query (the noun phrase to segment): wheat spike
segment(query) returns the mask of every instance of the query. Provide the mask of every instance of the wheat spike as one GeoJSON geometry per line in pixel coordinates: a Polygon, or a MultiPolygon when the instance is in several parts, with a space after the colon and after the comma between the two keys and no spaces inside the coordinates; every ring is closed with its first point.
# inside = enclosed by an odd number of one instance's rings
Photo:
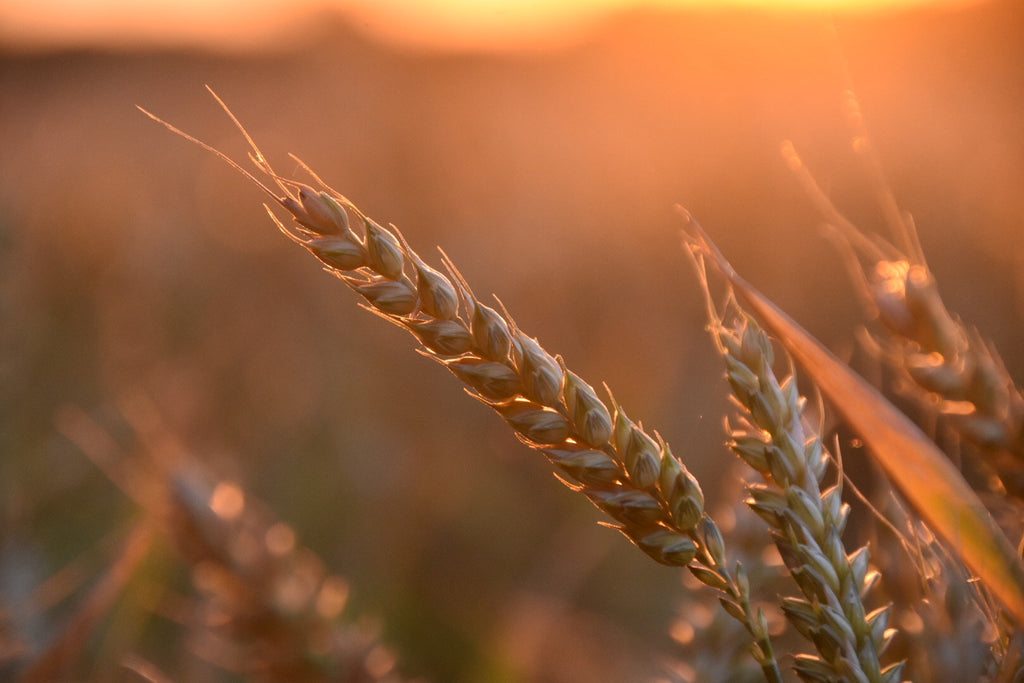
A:
{"type": "Polygon", "coordinates": [[[252,147],[251,161],[273,183],[276,191],[226,155],[141,108],[146,115],[181,136],[212,152],[243,174],[291,216],[292,223],[284,223],[269,206],[268,213],[281,232],[320,260],[326,269],[364,299],[363,307],[415,336],[421,354],[444,366],[464,384],[468,394],[496,410],[523,443],[546,457],[558,469],[558,478],[570,489],[585,496],[615,522],[601,524],[616,529],[657,563],[687,568],[699,581],[719,592],[721,605],[751,633],[753,655],[770,683],[782,682],[763,611],[753,607],[743,566],[728,569],[724,539],[715,522],[704,511],[704,497],[699,483],[656,432],[653,436],[624,412],[608,391],[608,404],[558,356],[550,354],[538,341],[521,330],[499,300],[494,308],[479,300],[452,261],[442,252],[443,273],[427,264],[393,225],[386,228],[364,214],[354,203],[326,185],[306,166],[319,188],[278,176],[226,105],[214,95],[252,147]]]}
{"type": "MultiPolygon", "coordinates": [[[[765,481],[748,485],[748,506],[768,524],[775,544],[787,568],[804,594],[803,598],[787,597],[782,600],[783,611],[796,629],[816,646],[819,655],[799,655],[796,659],[796,670],[803,680],[900,681],[903,663],[896,663],[882,669],[879,660],[895,632],[887,630],[890,610],[886,607],[867,613],[862,600],[878,576],[869,570],[869,554],[866,546],[847,552],[841,539],[850,508],[842,502],[842,482],[823,490],[824,477],[831,458],[821,443],[820,430],[806,423],[803,414],[805,401],[799,392],[793,372],[781,378],[775,373],[775,347],[762,329],[730,295],[723,317],[713,304],[700,243],[690,243],[692,257],[705,291],[711,333],[726,368],[726,375],[741,413],[737,426],[728,426],[731,449],[765,481]]],[[[783,362],[792,369],[792,362],[786,354],[783,362]]]]}
{"type": "Polygon", "coordinates": [[[479,300],[449,258],[443,258],[447,275],[427,264],[395,227],[385,228],[367,216],[353,203],[315,178],[319,188],[278,176],[232,114],[253,150],[252,160],[276,187],[275,191],[225,155],[143,110],[148,116],[217,155],[244,174],[293,217],[287,225],[268,207],[269,215],[283,234],[318,258],[328,271],[365,299],[364,307],[415,336],[422,354],[444,366],[465,384],[468,392],[503,417],[521,441],[545,455],[565,477],[565,484],[586,496],[617,523],[613,525],[655,560],[672,566],[687,566],[696,554],[700,540],[696,530],[704,518],[703,495],[697,481],[657,435],[652,437],[613,401],[611,410],[593,388],[520,328],[506,311],[499,313],[479,300]]]}
{"type": "MultiPolygon", "coordinates": [[[[911,218],[895,209],[895,201],[887,191],[879,191],[893,230],[903,246],[898,248],[880,237],[869,238],[840,212],[817,183],[790,142],[782,146],[783,155],[797,179],[826,222],[833,227],[846,254],[846,262],[859,289],[865,309],[875,318],[874,337],[885,361],[904,376],[903,389],[924,406],[935,407],[965,441],[973,445],[1010,495],[1024,501],[1024,396],[1009,375],[995,350],[947,309],[939,293],[938,284],[926,262],[911,218]]],[[[886,187],[870,151],[867,134],[859,125],[853,146],[866,157],[877,187],[886,187]]]]}

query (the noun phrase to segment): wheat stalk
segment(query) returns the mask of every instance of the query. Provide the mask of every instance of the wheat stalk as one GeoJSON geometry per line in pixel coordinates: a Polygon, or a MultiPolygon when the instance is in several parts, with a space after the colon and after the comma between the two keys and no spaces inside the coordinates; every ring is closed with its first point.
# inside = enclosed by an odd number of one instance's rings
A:
{"type": "MultiPolygon", "coordinates": [[[[396,657],[381,642],[371,624],[349,620],[345,610],[350,587],[345,579],[328,573],[322,560],[311,550],[299,544],[294,531],[261,502],[235,482],[216,477],[181,445],[163,424],[155,408],[141,396],[123,403],[123,412],[138,439],[144,458],[125,458],[111,435],[81,410],[66,408],[60,416],[60,430],[146,513],[140,525],[161,531],[187,565],[199,599],[189,601],[186,610],[159,609],[191,627],[190,649],[217,667],[260,681],[328,680],[349,683],[396,683],[396,657]]],[[[40,668],[53,657],[40,657],[27,680],[53,680],[52,670],[40,668]]]]}
{"type": "Polygon", "coordinates": [[[821,444],[820,431],[804,421],[804,398],[800,395],[789,355],[782,351],[789,374],[781,378],[775,373],[775,348],[766,334],[730,295],[723,314],[716,309],[712,299],[700,241],[689,240],[688,245],[705,292],[712,337],[726,368],[726,375],[741,413],[737,426],[727,426],[730,448],[765,481],[748,485],[748,506],[766,522],[784,563],[805,597],[783,597],[782,609],[795,628],[815,645],[819,655],[796,655],[795,668],[803,680],[899,681],[904,663],[897,662],[882,669],[879,660],[896,631],[888,628],[890,609],[886,606],[867,613],[862,599],[879,578],[869,567],[869,553],[866,545],[847,553],[841,539],[850,509],[842,500],[842,480],[823,491],[824,479],[831,457],[821,444]]]}
{"type": "MultiPolygon", "coordinates": [[[[670,629],[678,649],[678,661],[673,662],[674,672],[682,682],[764,680],[764,671],[752,666],[758,662],[750,656],[750,645],[743,631],[745,620],[733,618],[727,609],[720,609],[722,595],[700,590],[700,583],[692,577],[683,577],[688,592],[679,598],[678,617],[670,629]]],[[[767,612],[766,625],[771,634],[770,644],[778,651],[790,653],[802,637],[786,627],[785,619],[777,603],[777,596],[792,585],[780,556],[771,554],[773,547],[765,548],[765,525],[757,515],[752,514],[744,501],[747,475],[745,463],[734,458],[723,481],[720,504],[714,515],[723,525],[722,531],[728,539],[730,556],[743,586],[747,600],[754,600],[759,608],[753,611],[763,616],[767,612]]]]}
{"type": "Polygon", "coordinates": [[[544,454],[570,480],[565,482],[617,521],[616,528],[657,561],[674,566],[687,566],[697,553],[697,528],[704,516],[703,497],[699,484],[657,434],[652,437],[612,400],[610,409],[590,386],[536,340],[520,330],[506,310],[501,313],[477,299],[452,262],[444,257],[448,277],[427,264],[394,228],[386,229],[362,213],[353,203],[325,186],[321,190],[278,177],[257,150],[255,160],[284,194],[280,197],[249,173],[242,171],[294,217],[295,225],[286,225],[270,212],[280,231],[318,258],[328,270],[365,299],[367,309],[413,334],[421,346],[421,353],[445,367],[465,384],[470,394],[499,413],[524,443],[544,454]],[[361,223],[361,236],[351,229],[349,212],[361,223]]]}
{"type": "Polygon", "coordinates": [[[294,532],[234,482],[214,480],[199,467],[175,470],[169,477],[169,515],[166,526],[177,549],[193,567],[193,580],[202,598],[189,613],[189,624],[193,626],[195,647],[205,657],[227,669],[264,681],[333,680],[355,683],[397,681],[396,656],[380,643],[376,629],[365,623],[346,623],[343,613],[350,588],[344,578],[328,573],[320,557],[295,542],[294,532]]]}
{"type": "Polygon", "coordinates": [[[922,404],[934,406],[963,439],[974,445],[1010,495],[1024,501],[1024,396],[1011,378],[994,348],[950,313],[939,294],[937,282],[926,261],[911,217],[900,211],[875,158],[854,93],[847,93],[846,101],[855,150],[864,158],[887,220],[901,246],[897,247],[880,237],[869,238],[837,209],[815,180],[790,142],[783,143],[782,154],[804,190],[827,223],[836,229],[866,310],[876,319],[875,337],[886,361],[904,375],[909,393],[922,404]]]}
{"type": "Polygon", "coordinates": [[[253,149],[251,160],[275,185],[280,195],[224,154],[142,109],[147,116],[220,157],[256,184],[293,218],[293,224],[284,224],[268,206],[268,214],[283,234],[315,256],[324,267],[364,299],[363,307],[415,336],[421,354],[441,364],[462,382],[470,395],[493,409],[506,421],[520,441],[544,455],[558,470],[560,480],[615,521],[601,524],[616,529],[655,561],[665,565],[687,568],[701,583],[717,591],[724,610],[743,625],[753,639],[751,650],[767,681],[782,681],[769,635],[766,615],[752,605],[746,573],[741,564],[729,570],[724,539],[716,523],[706,514],[700,485],[657,432],[652,435],[629,417],[607,389],[610,402],[601,401],[593,387],[569,369],[562,358],[546,351],[536,338],[525,335],[499,300],[496,309],[479,300],[452,261],[441,252],[446,275],[426,263],[393,225],[387,229],[364,214],[355,204],[325,184],[303,164],[319,188],[278,176],[238,120],[211,90],[253,149]]]}
{"type": "MultiPolygon", "coordinates": [[[[609,392],[606,401],[562,360],[522,331],[499,300],[491,306],[479,299],[451,260],[442,251],[442,271],[429,265],[394,226],[383,227],[308,170],[314,185],[279,177],[237,120],[217,98],[251,146],[253,163],[270,181],[261,180],[218,151],[146,112],[161,124],[219,156],[250,179],[293,218],[288,224],[267,210],[281,232],[315,256],[326,269],[363,298],[363,307],[415,336],[421,354],[444,366],[464,384],[469,394],[498,412],[522,442],[545,456],[561,474],[560,479],[614,520],[610,524],[658,563],[687,568],[701,583],[716,590],[724,611],[743,625],[753,639],[752,652],[767,681],[782,681],[763,610],[753,607],[748,576],[740,563],[730,570],[722,532],[705,510],[700,485],[661,437],[628,417],[609,392]]],[[[782,609],[798,631],[814,643],[819,654],[796,656],[796,673],[806,680],[892,681],[901,676],[902,661],[882,668],[878,658],[890,640],[888,607],[865,613],[862,597],[874,581],[865,547],[848,554],[839,539],[849,510],[841,501],[841,483],[822,491],[828,460],[819,437],[803,423],[803,403],[791,374],[779,380],[772,365],[773,347],[759,327],[732,300],[728,325],[708,302],[713,332],[744,418],[730,433],[732,447],[766,482],[749,486],[751,508],[770,524],[780,555],[805,596],[782,598],[782,609]]],[[[741,279],[693,223],[700,236],[694,242],[696,259],[708,256],[744,303],[760,316],[833,402],[842,389],[856,398],[840,410],[860,430],[874,426],[880,434],[863,433],[887,470],[907,492],[916,466],[929,477],[924,492],[909,491],[916,506],[954,547],[959,559],[980,573],[1018,619],[1022,611],[1019,569],[990,519],[980,514],[958,476],[893,409],[741,279]],[[964,499],[947,509],[932,499],[936,493],[953,491],[964,499]],[[912,466],[897,459],[898,452],[911,457],[912,466]]]]}

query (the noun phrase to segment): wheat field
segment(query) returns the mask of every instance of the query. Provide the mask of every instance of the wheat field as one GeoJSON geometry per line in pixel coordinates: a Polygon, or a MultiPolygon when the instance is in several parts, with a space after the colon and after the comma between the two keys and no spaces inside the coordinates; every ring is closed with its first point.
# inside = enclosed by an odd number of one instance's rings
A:
{"type": "Polygon", "coordinates": [[[995,362],[990,387],[1021,375],[1019,271],[1021,136],[1014,120],[1021,80],[1010,29],[1014,8],[996,4],[948,17],[878,20],[841,25],[845,56],[817,19],[627,16],[580,47],[535,58],[394,54],[347,32],[302,51],[239,57],[188,54],[4,56],[0,79],[15,106],[0,110],[6,188],[0,193],[6,398],[2,415],[4,528],[0,565],[0,671],[28,679],[211,680],[303,678],[473,680],[789,680],[794,674],[880,681],[887,666],[892,677],[1012,680],[1015,630],[996,599],[961,583],[956,553],[921,551],[912,562],[853,491],[885,502],[885,487],[859,436],[818,405],[818,388],[773,345],[775,378],[792,416],[811,415],[779,433],[820,427],[820,449],[842,455],[849,525],[829,489],[838,476],[833,460],[811,458],[798,493],[755,447],[765,409],[742,392],[757,334],[709,269],[711,311],[681,236],[687,224],[672,207],[684,203],[745,278],[921,422],[1013,532],[1013,459],[971,459],[971,449],[1011,451],[1018,414],[1013,391],[997,390],[987,406],[1002,422],[961,419],[979,384],[938,404],[934,354],[960,354],[967,343],[995,362]],[[823,224],[822,196],[867,234],[886,234],[889,216],[851,139],[844,70],[851,76],[892,196],[914,219],[930,272],[952,317],[933,318],[953,344],[888,346],[884,334],[911,334],[895,307],[879,327],[863,298],[911,271],[863,269],[864,289],[850,261],[879,255],[863,245],[852,255],[823,224]],[[779,576],[794,563],[791,519],[769,536],[774,481],[787,499],[820,498],[833,520],[843,517],[852,586],[872,581],[867,565],[880,571],[849,652],[810,627],[803,601],[822,590],[812,581],[779,576]],[[136,104],[197,135],[249,168],[243,138],[201,88],[212,83],[283,176],[316,187],[292,151],[344,196],[261,179],[277,197],[294,197],[276,212],[286,234],[313,249],[321,264],[290,245],[259,204],[276,202],[216,158],[173,137],[137,112],[136,104]],[[778,147],[790,138],[822,194],[817,196],[778,147]],[[411,336],[356,307],[362,299],[418,335],[411,336]],[[742,483],[758,480],[759,513],[744,509],[742,483]],[[779,640],[772,658],[748,651],[767,632],[779,640]],[[932,609],[912,600],[932,589],[932,609]]]}

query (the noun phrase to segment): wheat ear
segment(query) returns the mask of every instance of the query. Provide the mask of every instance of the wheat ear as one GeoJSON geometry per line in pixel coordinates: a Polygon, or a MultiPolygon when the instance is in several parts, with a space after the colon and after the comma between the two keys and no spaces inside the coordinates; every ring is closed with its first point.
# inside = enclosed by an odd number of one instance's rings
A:
{"type": "Polygon", "coordinates": [[[365,683],[395,683],[401,679],[395,668],[397,657],[379,641],[377,629],[369,623],[349,620],[344,612],[350,588],[346,579],[328,573],[321,559],[311,550],[297,544],[291,527],[276,519],[270,509],[231,481],[218,481],[194,464],[169,473],[167,530],[180,554],[193,566],[193,581],[201,596],[189,619],[200,654],[222,667],[263,681],[332,680],[365,683]]]}
{"type": "MultiPolygon", "coordinates": [[[[996,351],[948,310],[939,293],[937,283],[926,262],[911,217],[900,213],[890,192],[878,189],[888,220],[902,245],[899,249],[880,237],[870,238],[841,214],[817,183],[790,142],[783,143],[782,154],[804,190],[828,224],[835,228],[847,255],[846,259],[866,309],[876,318],[875,337],[886,361],[908,380],[905,384],[920,403],[936,407],[956,432],[975,447],[1011,496],[1024,501],[1024,397],[1006,370],[996,351]]],[[[851,93],[847,101],[856,130],[854,149],[866,157],[876,187],[885,189],[854,99],[851,93]]]]}
{"type": "Polygon", "coordinates": [[[774,543],[804,597],[784,597],[781,604],[786,615],[798,631],[815,645],[818,655],[797,655],[795,667],[802,680],[899,681],[904,663],[898,662],[881,669],[879,659],[895,632],[888,628],[890,609],[885,606],[867,614],[862,599],[878,577],[869,567],[869,554],[866,545],[848,554],[841,539],[850,508],[842,502],[842,480],[822,491],[830,457],[821,444],[820,430],[806,423],[803,415],[805,400],[799,393],[791,359],[784,357],[790,373],[781,378],[776,374],[773,342],[730,295],[724,313],[731,321],[728,325],[713,304],[700,243],[690,242],[691,253],[706,294],[711,335],[725,364],[727,378],[741,413],[737,426],[727,426],[732,450],[763,477],[764,483],[750,483],[748,506],[770,526],[774,543]]]}
{"type": "Polygon", "coordinates": [[[425,262],[392,225],[390,230],[373,221],[343,196],[324,185],[319,189],[277,176],[250,138],[256,165],[274,181],[282,197],[218,151],[153,117],[179,134],[213,151],[246,175],[294,217],[294,224],[286,225],[268,208],[271,218],[288,238],[307,249],[334,275],[365,299],[364,307],[414,335],[424,355],[441,364],[465,384],[469,394],[499,412],[522,442],[544,454],[569,480],[562,480],[618,522],[614,526],[655,560],[673,566],[688,566],[703,541],[696,530],[704,518],[704,500],[699,484],[656,433],[654,438],[612,401],[612,410],[599,398],[593,387],[567,368],[563,360],[548,353],[537,340],[522,332],[511,317],[479,301],[449,259],[445,258],[448,277],[425,262]],[[350,213],[358,223],[359,235],[350,226],[350,213]]]}
{"type": "Polygon", "coordinates": [[[192,458],[162,422],[155,408],[142,396],[122,403],[123,412],[137,437],[143,456],[128,459],[108,432],[80,409],[66,408],[60,416],[60,429],[128,496],[146,511],[144,522],[164,534],[191,569],[192,581],[200,597],[175,616],[191,628],[192,647],[200,657],[226,670],[268,683],[302,680],[327,680],[351,683],[397,683],[396,656],[380,642],[375,626],[351,619],[345,610],[350,586],[344,578],[329,574],[322,560],[313,551],[300,545],[292,528],[274,516],[273,511],[234,482],[215,477],[198,459],[192,458]]]}
{"type": "Polygon", "coordinates": [[[224,154],[142,109],[143,113],[174,132],[212,152],[245,175],[291,215],[295,223],[286,226],[268,206],[268,213],[283,234],[318,258],[325,268],[366,300],[363,307],[411,333],[420,344],[420,353],[444,366],[465,384],[468,393],[500,414],[523,443],[544,455],[557,469],[565,486],[585,496],[615,522],[602,524],[614,528],[654,560],[665,565],[688,568],[698,580],[717,591],[723,608],[743,624],[754,640],[752,651],[768,682],[777,683],[782,679],[769,636],[766,615],[751,605],[748,582],[742,566],[728,569],[723,534],[704,510],[704,497],[698,482],[655,431],[653,438],[640,423],[632,421],[609,394],[610,406],[600,399],[592,386],[570,370],[561,357],[551,355],[536,339],[525,334],[498,301],[501,312],[479,300],[451,261],[442,253],[446,275],[426,264],[394,226],[386,228],[369,218],[344,196],[328,187],[307,167],[320,189],[278,176],[236,118],[210,90],[252,147],[251,161],[276,185],[276,192],[224,154]]]}

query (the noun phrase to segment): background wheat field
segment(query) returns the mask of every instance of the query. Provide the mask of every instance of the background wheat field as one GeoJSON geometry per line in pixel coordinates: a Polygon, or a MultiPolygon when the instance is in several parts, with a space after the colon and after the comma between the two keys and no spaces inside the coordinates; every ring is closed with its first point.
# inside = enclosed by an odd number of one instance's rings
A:
{"type": "MultiPolygon", "coordinates": [[[[551,470],[447,374],[416,355],[411,338],[356,307],[356,297],[289,244],[266,217],[260,193],[217,159],[169,134],[137,111],[138,104],[242,160],[245,143],[202,88],[216,89],[283,173],[298,171],[293,152],[374,218],[395,224],[435,266],[440,244],[481,296],[496,292],[521,327],[596,386],[606,381],[629,414],[662,435],[703,484],[710,508],[736,493],[721,423],[729,408],[722,368],[708,337],[700,288],[680,245],[679,202],[697,216],[741,272],[840,356],[852,358],[862,317],[839,257],[779,154],[780,141],[790,138],[836,204],[868,231],[882,223],[863,168],[851,151],[840,93],[854,86],[894,194],[913,216],[948,305],[999,347],[1011,376],[1024,378],[1024,190],[1024,10],[1017,2],[988,2],[962,9],[837,18],[752,12],[634,12],[609,19],[578,45],[499,55],[402,49],[375,44],[354,27],[324,16],[309,24],[302,40],[253,52],[137,51],[0,52],[0,599],[7,664],[44,648],[76,611],[75,595],[104,573],[140,508],[62,429],[70,415],[86,415],[112,438],[117,462],[147,455],[130,415],[143,404],[190,457],[264,501],[330,569],[350,582],[350,613],[378,624],[404,675],[442,681],[648,680],[663,675],[675,651],[672,626],[685,594],[678,571],[655,565],[615,533],[597,526],[598,512],[553,480],[551,470]]],[[[124,653],[137,653],[176,680],[235,680],[194,655],[165,607],[188,589],[188,567],[159,538],[86,642],[77,676],[128,681],[124,653]]],[[[851,446],[845,466],[864,466],[851,446]]]]}

